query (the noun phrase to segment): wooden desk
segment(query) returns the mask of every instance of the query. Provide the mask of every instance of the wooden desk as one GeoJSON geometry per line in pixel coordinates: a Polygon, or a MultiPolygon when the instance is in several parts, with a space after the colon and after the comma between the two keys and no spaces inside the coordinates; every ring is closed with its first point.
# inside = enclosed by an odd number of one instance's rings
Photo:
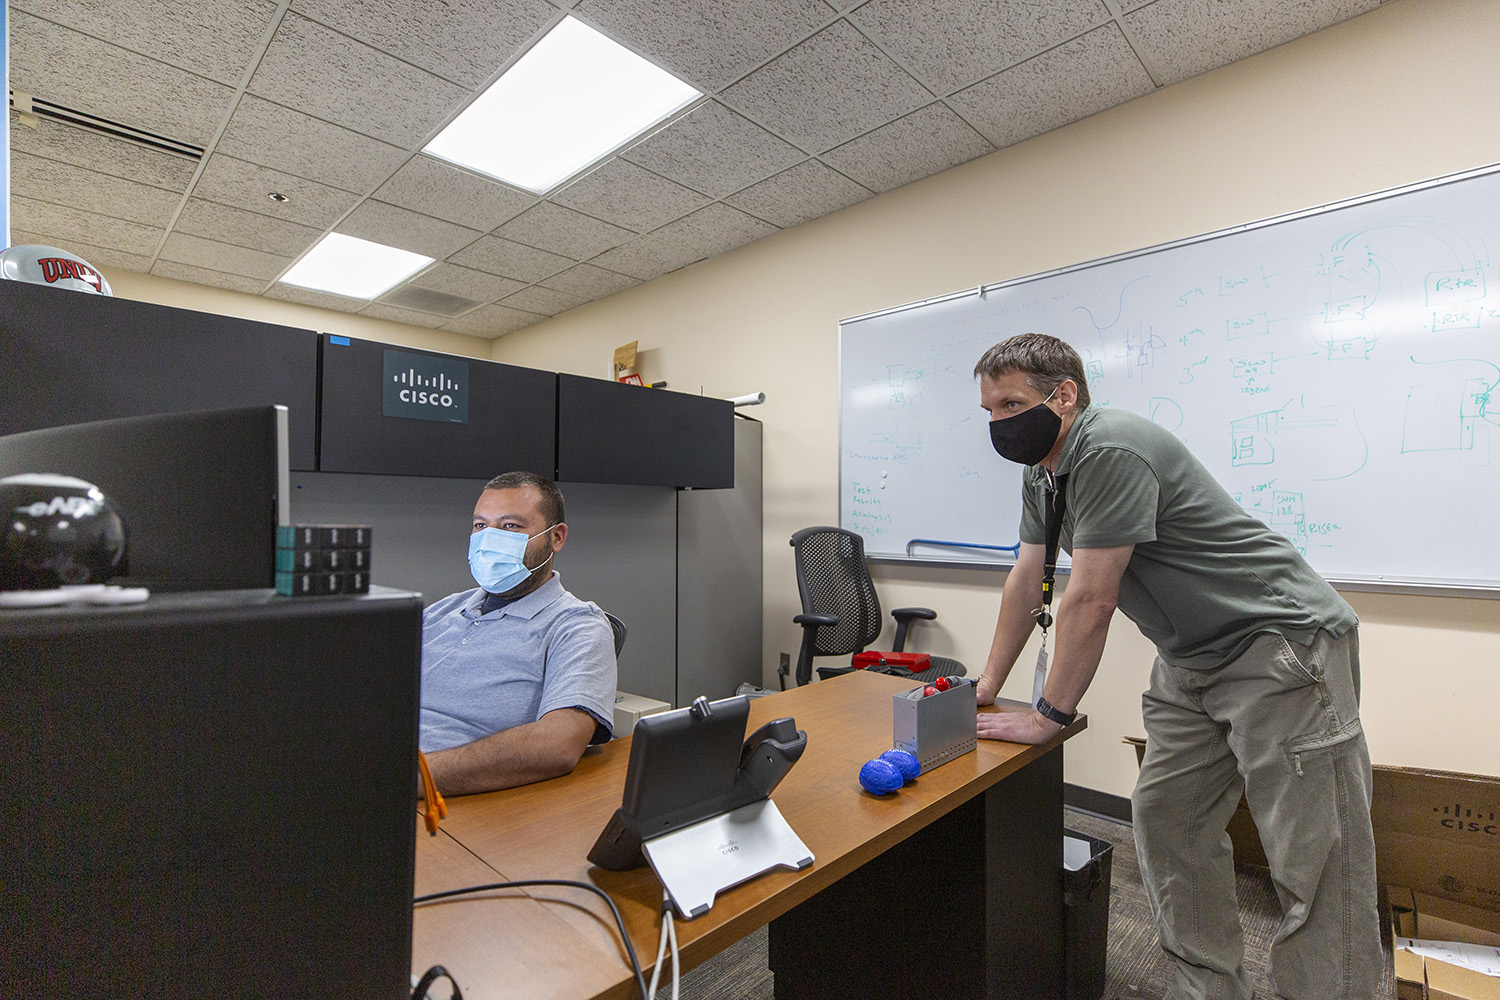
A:
{"type": "MultiPolygon", "coordinates": [[[[858,766],[891,746],[891,696],[911,685],[889,676],[857,672],[751,702],[749,729],[788,714],[808,733],[807,751],[772,795],[782,813],[816,857],[813,866],[800,872],[772,871],[721,895],[707,915],[677,924],[681,958],[688,969],[768,922],[778,997],[968,996],[997,998],[1058,997],[1061,992],[1062,743],[1087,724],[1081,719],[1047,744],[1034,747],[981,740],[976,751],[943,765],[891,796],[870,796],[857,785],[858,766]]],[[[552,878],[592,882],[614,898],[647,973],[658,942],[661,885],[648,867],[617,873],[592,867],[585,856],[621,799],[630,746],[625,738],[588,753],[571,776],[500,792],[451,799],[441,838],[418,837],[417,894],[482,881],[552,878]]],[[[422,905],[414,916],[414,968],[441,962],[458,977],[467,997],[622,998],[634,996],[635,982],[606,905],[587,891],[533,888],[504,899],[422,905]]]]}

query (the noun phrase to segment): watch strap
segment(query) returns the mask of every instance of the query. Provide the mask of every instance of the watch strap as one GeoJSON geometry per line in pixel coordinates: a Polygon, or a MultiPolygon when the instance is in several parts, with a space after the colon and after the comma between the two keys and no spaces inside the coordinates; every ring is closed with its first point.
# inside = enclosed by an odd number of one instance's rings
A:
{"type": "Polygon", "coordinates": [[[1077,717],[1077,712],[1065,713],[1051,705],[1045,698],[1039,696],[1035,706],[1036,711],[1045,718],[1060,725],[1067,726],[1074,722],[1077,717]]]}

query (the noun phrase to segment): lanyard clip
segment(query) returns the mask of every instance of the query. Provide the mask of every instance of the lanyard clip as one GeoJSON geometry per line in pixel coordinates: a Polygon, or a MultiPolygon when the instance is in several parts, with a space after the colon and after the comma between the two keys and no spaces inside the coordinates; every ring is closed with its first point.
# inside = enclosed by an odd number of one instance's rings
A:
{"type": "Polygon", "coordinates": [[[1038,625],[1044,634],[1050,628],[1054,620],[1045,606],[1034,610],[1032,613],[1038,625]]]}

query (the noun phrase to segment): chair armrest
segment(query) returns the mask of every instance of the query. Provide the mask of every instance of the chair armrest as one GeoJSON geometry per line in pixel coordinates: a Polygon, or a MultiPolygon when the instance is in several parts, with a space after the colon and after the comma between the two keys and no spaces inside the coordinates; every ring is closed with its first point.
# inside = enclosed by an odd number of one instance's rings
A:
{"type": "Polygon", "coordinates": [[[913,620],[933,620],[937,617],[936,612],[931,609],[919,607],[897,608],[891,611],[892,617],[896,619],[897,626],[892,649],[897,652],[903,652],[909,626],[913,620]]]}
{"type": "Polygon", "coordinates": [[[817,627],[837,625],[839,621],[838,616],[809,614],[796,615],[793,621],[803,627],[802,639],[799,651],[795,675],[796,686],[803,686],[811,681],[816,632],[817,627]]]}

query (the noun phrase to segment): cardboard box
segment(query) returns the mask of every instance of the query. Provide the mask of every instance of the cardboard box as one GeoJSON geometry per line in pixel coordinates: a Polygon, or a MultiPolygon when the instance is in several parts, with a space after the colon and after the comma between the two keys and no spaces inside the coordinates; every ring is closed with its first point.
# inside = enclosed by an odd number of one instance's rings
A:
{"type": "Polygon", "coordinates": [[[1414,915],[1414,934],[1396,930],[1404,936],[1441,941],[1462,941],[1500,949],[1500,913],[1469,906],[1423,893],[1413,893],[1414,915]]]}
{"type": "Polygon", "coordinates": [[[665,702],[636,695],[617,691],[614,704],[613,719],[613,736],[618,739],[632,734],[636,723],[641,717],[670,710],[672,706],[665,702]]]}
{"type": "MultiPolygon", "coordinates": [[[[1430,942],[1459,942],[1500,950],[1500,778],[1401,768],[1375,767],[1372,812],[1381,879],[1399,879],[1402,885],[1387,885],[1388,915],[1394,935],[1430,942]]],[[[1500,1000],[1500,979],[1430,956],[1423,956],[1398,948],[1394,953],[1398,1000],[1500,1000]]]]}
{"type": "Polygon", "coordinates": [[[1372,811],[1379,877],[1383,883],[1409,887],[1416,892],[1487,910],[1500,910],[1500,778],[1416,769],[1375,766],[1372,811]]]}

